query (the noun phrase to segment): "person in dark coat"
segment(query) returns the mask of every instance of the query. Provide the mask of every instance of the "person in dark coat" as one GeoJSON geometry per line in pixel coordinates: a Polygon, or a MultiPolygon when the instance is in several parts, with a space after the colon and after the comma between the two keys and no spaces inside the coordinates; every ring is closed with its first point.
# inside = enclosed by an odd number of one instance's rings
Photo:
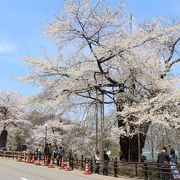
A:
{"type": "Polygon", "coordinates": [[[44,151],[44,163],[45,161],[45,157],[47,161],[48,158],[48,154],[49,150],[48,144],[45,144],[44,151]]]}
{"type": "Polygon", "coordinates": [[[53,152],[52,147],[50,142],[48,145],[48,163],[50,164],[51,159],[53,152]]]}
{"type": "Polygon", "coordinates": [[[108,155],[106,150],[105,150],[103,155],[104,163],[103,171],[103,175],[108,175],[108,166],[110,159],[108,155]]]}
{"type": "Polygon", "coordinates": [[[170,158],[168,153],[167,152],[167,148],[165,147],[163,147],[161,153],[158,154],[157,162],[159,167],[160,167],[160,172],[162,180],[169,180],[170,178],[170,158]]]}
{"type": "Polygon", "coordinates": [[[74,167],[74,159],[73,152],[74,151],[70,150],[68,155],[69,163],[69,164],[71,168],[72,171],[74,167]]]}

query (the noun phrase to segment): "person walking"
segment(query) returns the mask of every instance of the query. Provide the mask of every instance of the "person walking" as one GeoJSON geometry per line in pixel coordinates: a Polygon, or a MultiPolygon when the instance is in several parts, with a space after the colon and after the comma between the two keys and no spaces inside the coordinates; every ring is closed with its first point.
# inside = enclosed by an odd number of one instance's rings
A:
{"type": "Polygon", "coordinates": [[[108,175],[108,167],[110,159],[108,155],[106,150],[104,150],[103,158],[104,160],[103,175],[108,175]]]}
{"type": "Polygon", "coordinates": [[[100,155],[99,151],[96,151],[95,156],[95,166],[96,164],[95,174],[99,174],[100,162],[100,155]]]}
{"type": "Polygon", "coordinates": [[[161,179],[164,180],[169,180],[170,178],[170,158],[168,153],[167,152],[167,148],[165,147],[163,147],[161,153],[158,154],[157,162],[159,167],[160,167],[160,171],[161,179]]]}

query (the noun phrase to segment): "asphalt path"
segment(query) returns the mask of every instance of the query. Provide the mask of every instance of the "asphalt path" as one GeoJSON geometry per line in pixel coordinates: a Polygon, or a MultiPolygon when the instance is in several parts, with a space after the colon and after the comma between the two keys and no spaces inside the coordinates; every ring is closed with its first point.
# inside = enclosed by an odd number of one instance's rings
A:
{"type": "Polygon", "coordinates": [[[0,180],[126,180],[129,178],[117,178],[106,176],[99,175],[95,174],[89,175],[84,175],[82,171],[77,170],[71,171],[60,170],[59,168],[50,168],[42,166],[35,166],[37,165],[21,162],[17,162],[14,160],[10,159],[6,159],[0,158],[0,180]]]}

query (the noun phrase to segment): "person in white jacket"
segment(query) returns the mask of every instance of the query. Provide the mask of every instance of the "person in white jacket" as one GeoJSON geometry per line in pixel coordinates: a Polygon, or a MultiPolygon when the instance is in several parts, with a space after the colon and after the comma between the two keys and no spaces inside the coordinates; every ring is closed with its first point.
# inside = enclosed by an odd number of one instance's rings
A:
{"type": "Polygon", "coordinates": [[[95,173],[98,174],[99,174],[100,162],[100,155],[99,151],[96,151],[95,156],[95,166],[96,164],[95,173]]]}

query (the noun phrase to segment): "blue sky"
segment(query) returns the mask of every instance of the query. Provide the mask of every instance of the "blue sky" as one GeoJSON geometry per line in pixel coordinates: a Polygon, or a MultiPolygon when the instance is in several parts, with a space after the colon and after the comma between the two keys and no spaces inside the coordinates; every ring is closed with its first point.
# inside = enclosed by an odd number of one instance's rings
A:
{"type": "MultiPolygon", "coordinates": [[[[59,13],[62,8],[63,4],[63,0],[0,0],[1,3],[0,8],[0,90],[15,91],[25,96],[35,94],[38,92],[38,89],[34,87],[26,86],[14,80],[14,77],[25,75],[30,71],[25,67],[27,66],[18,60],[23,56],[29,55],[40,56],[41,52],[45,50],[51,55],[55,55],[55,48],[52,43],[47,40],[43,35],[42,32],[48,21],[50,21],[53,17],[59,13]]],[[[126,0],[126,11],[132,12],[134,17],[137,21],[141,21],[149,19],[151,20],[155,17],[158,16],[164,17],[166,19],[172,19],[176,17],[180,17],[180,0],[126,0]]],[[[115,6],[120,1],[116,0],[112,0],[112,4],[115,6]]]]}

